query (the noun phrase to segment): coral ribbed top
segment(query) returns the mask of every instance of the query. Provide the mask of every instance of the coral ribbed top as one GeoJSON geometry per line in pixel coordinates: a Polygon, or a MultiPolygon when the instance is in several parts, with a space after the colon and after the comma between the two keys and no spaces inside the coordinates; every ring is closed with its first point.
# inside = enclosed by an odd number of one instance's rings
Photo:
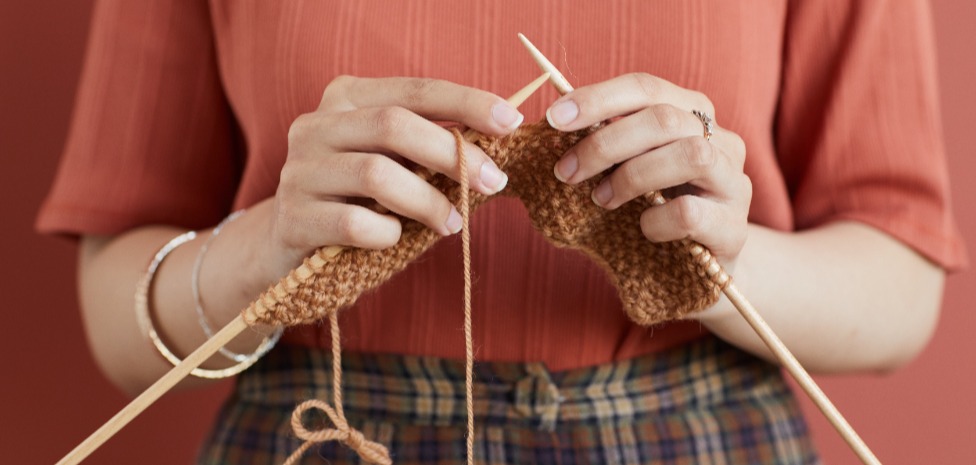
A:
{"type": "MultiPolygon", "coordinates": [[[[117,234],[144,224],[168,224],[196,228],[211,227],[229,212],[273,196],[286,155],[288,126],[298,115],[315,110],[324,87],[336,76],[435,76],[507,96],[540,74],[515,37],[523,31],[580,87],[631,71],[645,71],[706,94],[715,102],[717,123],[742,135],[748,146],[746,171],[755,185],[750,221],[780,230],[799,230],[838,220],[858,220],[887,232],[949,270],[964,265],[962,245],[949,211],[946,169],[940,132],[930,17],[924,2],[865,0],[730,2],[711,0],[561,2],[520,0],[460,2],[450,0],[295,2],[189,1],[135,2],[117,0],[98,3],[71,132],[59,173],[37,223],[42,232],[73,234],[117,234]]],[[[656,351],[701,336],[697,323],[674,323],[648,329],[632,325],[622,313],[617,295],[599,269],[577,253],[552,248],[531,227],[517,200],[496,198],[473,217],[474,335],[479,360],[543,361],[556,370],[585,366],[656,351]]],[[[460,243],[453,238],[444,240],[418,262],[341,316],[345,349],[463,358],[460,243]]],[[[327,339],[323,326],[292,331],[285,339],[291,344],[322,345],[327,339]]],[[[557,95],[548,88],[521,107],[530,120],[539,118],[557,95]]]]}

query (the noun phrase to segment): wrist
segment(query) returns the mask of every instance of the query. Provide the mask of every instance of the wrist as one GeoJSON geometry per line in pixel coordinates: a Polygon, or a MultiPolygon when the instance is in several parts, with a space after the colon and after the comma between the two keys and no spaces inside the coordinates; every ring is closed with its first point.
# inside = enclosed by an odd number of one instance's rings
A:
{"type": "MultiPolygon", "coordinates": [[[[235,220],[224,225],[217,238],[213,240],[206,252],[199,275],[200,299],[215,324],[222,325],[236,317],[241,310],[269,287],[276,280],[268,270],[270,261],[267,259],[264,244],[270,243],[264,234],[267,222],[262,202],[254,206],[235,220]]],[[[211,235],[212,231],[203,234],[211,235]]]]}

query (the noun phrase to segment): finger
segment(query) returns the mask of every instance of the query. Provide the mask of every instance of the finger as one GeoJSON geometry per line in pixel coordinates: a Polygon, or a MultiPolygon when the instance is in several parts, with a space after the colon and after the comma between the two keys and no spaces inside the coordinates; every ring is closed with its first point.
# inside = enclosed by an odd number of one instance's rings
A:
{"type": "Polygon", "coordinates": [[[650,192],[657,191],[685,184],[689,184],[701,189],[701,196],[720,201],[727,201],[737,198],[740,194],[737,183],[744,175],[722,151],[719,147],[706,141],[701,137],[688,137],[630,159],[621,165],[593,190],[591,197],[596,204],[609,209],[615,209],[626,202],[650,192]]]}
{"type": "Polygon", "coordinates": [[[573,131],[585,128],[614,117],[631,114],[645,107],[660,104],[669,104],[687,111],[697,110],[706,112],[714,117],[714,108],[710,100],[702,93],[683,88],[661,78],[643,73],[633,73],[624,75],[592,85],[578,88],[560,98],[549,107],[546,114],[550,125],[562,131],[573,131]]]}
{"type": "Polygon", "coordinates": [[[405,167],[384,155],[357,153],[343,153],[327,157],[321,157],[303,171],[305,185],[323,185],[322,195],[327,199],[335,196],[372,198],[389,210],[422,223],[444,236],[459,232],[461,225],[461,217],[446,196],[405,167]]]}
{"type": "Polygon", "coordinates": [[[381,249],[391,247],[398,242],[402,231],[401,222],[394,216],[381,214],[361,206],[335,202],[309,202],[292,214],[285,223],[289,230],[285,232],[290,242],[304,246],[318,247],[324,245],[337,245],[360,248],[381,249]]]}
{"type": "Polygon", "coordinates": [[[521,124],[524,118],[520,112],[502,98],[492,93],[442,80],[425,78],[359,78],[344,76],[335,80],[328,86],[323,94],[321,109],[336,108],[342,111],[364,108],[398,106],[412,111],[429,119],[457,122],[483,133],[493,135],[504,135],[510,133],[521,124]]]}
{"type": "Polygon", "coordinates": [[[703,134],[701,121],[693,114],[668,104],[662,104],[648,107],[614,122],[592,133],[566,152],[554,168],[557,179],[573,184],[580,182],[621,162],[679,139],[703,134]]]}
{"type": "MultiPolygon", "coordinates": [[[[448,176],[455,180],[459,179],[455,138],[449,131],[401,107],[378,107],[354,110],[341,115],[317,115],[311,118],[309,131],[317,131],[332,151],[350,152],[354,151],[397,154],[411,161],[448,176]]],[[[507,183],[507,177],[481,149],[473,144],[465,142],[463,146],[468,161],[467,166],[470,186],[474,190],[487,195],[498,193],[507,183]]]]}
{"type": "Polygon", "coordinates": [[[653,242],[664,242],[685,239],[691,239],[704,245],[718,256],[727,256],[741,249],[745,241],[747,228],[738,228],[728,226],[745,220],[737,217],[729,207],[717,202],[695,196],[688,195],[675,198],[662,205],[651,207],[643,212],[640,219],[641,229],[646,238],[653,242]]]}

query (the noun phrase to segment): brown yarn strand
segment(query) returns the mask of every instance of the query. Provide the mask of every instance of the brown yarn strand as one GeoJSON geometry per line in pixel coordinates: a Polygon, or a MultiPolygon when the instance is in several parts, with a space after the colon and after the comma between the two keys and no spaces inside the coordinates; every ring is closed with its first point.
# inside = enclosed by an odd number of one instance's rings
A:
{"type": "MultiPolygon", "coordinates": [[[[301,265],[267,290],[222,329],[159,379],[62,458],[56,465],[75,465],[82,461],[188,375],[193,370],[248,328],[262,321],[268,321],[275,325],[293,325],[302,323],[309,312],[309,305],[317,305],[326,309],[312,313],[324,317],[343,306],[338,304],[351,304],[359,294],[346,290],[353,295],[351,300],[324,302],[310,302],[306,300],[298,300],[295,309],[298,316],[293,318],[288,312],[274,311],[283,300],[294,294],[301,294],[307,299],[310,292],[315,292],[309,285],[317,280],[338,279],[328,274],[327,266],[346,250],[339,246],[327,246],[319,249],[301,265]]],[[[545,73],[507,99],[512,107],[518,107],[546,82],[551,75],[545,73]]],[[[377,285],[398,270],[376,270],[372,263],[360,263],[361,267],[372,269],[379,277],[374,276],[367,280],[369,284],[377,285]]],[[[473,133],[471,139],[481,136],[473,133]]]]}
{"type": "Polygon", "coordinates": [[[474,465],[474,443],[475,435],[473,397],[473,366],[474,360],[472,326],[472,306],[471,302],[472,292],[470,237],[469,220],[470,216],[469,197],[469,186],[466,155],[464,149],[464,137],[455,127],[452,131],[455,138],[458,161],[458,170],[461,189],[459,207],[462,223],[461,237],[462,243],[464,286],[463,298],[464,312],[464,331],[466,356],[465,371],[465,381],[467,420],[466,444],[467,448],[467,465],[474,465]]]}
{"type": "MultiPolygon", "coordinates": [[[[681,247],[689,252],[697,269],[702,273],[702,278],[712,283],[723,292],[737,310],[820,410],[863,463],[869,465],[880,465],[880,461],[832,403],[798,361],[747,299],[739,291],[723,268],[705,247],[687,239],[680,241],[681,247]]],[[[551,77],[550,81],[560,94],[564,95],[574,90],[572,86],[550,60],[537,49],[521,32],[518,37],[544,73],[549,73],[551,77]]],[[[643,197],[653,205],[662,205],[667,201],[660,192],[652,192],[643,197]]],[[[711,126],[703,120],[706,140],[711,136],[711,126]]],[[[634,314],[627,312],[634,320],[634,314]]]]}
{"type": "Polygon", "coordinates": [[[319,443],[335,440],[345,445],[357,453],[365,462],[381,465],[393,465],[388,449],[379,443],[366,439],[362,433],[350,426],[344,415],[342,397],[341,338],[337,312],[330,312],[329,319],[332,341],[333,407],[318,399],[312,399],[299,404],[292,413],[291,424],[294,434],[305,442],[289,456],[283,465],[295,465],[308,449],[319,443]],[[307,430],[302,422],[302,414],[315,408],[324,412],[336,427],[312,431],[307,430]]]}
{"type": "MultiPolygon", "coordinates": [[[[721,289],[707,277],[707,269],[690,252],[690,244],[682,241],[658,244],[646,240],[640,231],[639,214],[652,205],[648,199],[639,198],[608,212],[591,202],[589,194],[603,178],[602,174],[572,186],[558,181],[552,174],[553,167],[564,152],[592,132],[593,128],[564,134],[542,121],[524,125],[508,136],[497,138],[474,133],[467,139],[485,151],[510,178],[503,195],[516,196],[524,203],[534,226],[554,245],[580,250],[606,271],[608,277],[618,290],[625,313],[636,323],[643,325],[678,319],[712,305],[719,297],[721,289]]],[[[362,293],[374,289],[407,266],[442,237],[416,221],[404,221],[400,242],[383,251],[326,247],[320,249],[263,294],[242,312],[240,317],[194,352],[177,370],[195,367],[247,327],[259,323],[274,325],[292,325],[317,322],[354,303],[362,293]]],[[[64,465],[77,463],[184,377],[183,371],[173,371],[149,388],[134,405],[128,406],[65,458],[64,465]]],[[[468,205],[469,214],[488,200],[487,196],[460,188],[458,183],[441,174],[421,173],[431,184],[460,206],[468,205]],[[467,202],[460,202],[462,191],[469,194],[467,202]]]]}
{"type": "MultiPolygon", "coordinates": [[[[590,128],[572,133],[561,133],[544,122],[523,126],[507,137],[493,138],[474,133],[465,135],[492,157],[500,168],[511,175],[507,194],[517,196],[526,206],[534,226],[554,245],[580,250],[601,266],[617,289],[626,314],[635,324],[646,325],[682,318],[688,314],[712,306],[723,292],[866,465],[881,463],[741,293],[708,250],[690,240],[658,244],[645,240],[639,229],[640,212],[665,200],[660,194],[636,199],[608,212],[591,202],[589,194],[603,178],[602,174],[573,186],[558,182],[552,175],[553,166],[566,150],[597,128],[590,128]]],[[[399,244],[384,251],[324,247],[264,293],[237,317],[110,419],[62,459],[57,465],[76,465],[249,325],[264,323],[275,325],[294,325],[329,318],[333,333],[333,383],[335,410],[320,400],[301,404],[293,417],[296,433],[307,441],[294,453],[299,456],[320,440],[338,440],[357,451],[364,460],[384,464],[391,463],[385,447],[364,439],[361,433],[350,428],[342,411],[340,341],[336,312],[354,303],[363,292],[376,288],[437,242],[439,235],[415,222],[406,221],[399,244]],[[321,408],[337,427],[309,433],[300,422],[301,413],[311,408],[321,408]]],[[[488,198],[460,187],[445,176],[424,172],[425,178],[455,202],[461,200],[463,248],[469,247],[467,216],[488,198]]],[[[473,357],[470,323],[470,255],[465,253],[465,312],[468,406],[468,464],[473,463],[473,404],[471,388],[473,357]]],[[[509,99],[515,107],[542,83],[538,80],[509,99]]],[[[463,163],[463,154],[459,147],[459,163],[463,163]]]]}
{"type": "MultiPolygon", "coordinates": [[[[474,133],[467,140],[484,150],[509,177],[508,187],[499,195],[516,196],[525,206],[534,227],[556,246],[579,250],[604,269],[619,292],[624,311],[635,322],[644,326],[677,319],[715,304],[721,294],[721,288],[708,279],[706,272],[689,252],[690,243],[680,241],[661,243],[648,242],[640,230],[640,214],[653,205],[649,199],[637,198],[613,210],[606,210],[592,202],[589,194],[607,175],[602,174],[573,185],[562,183],[552,175],[553,166],[567,150],[596,129],[591,128],[569,133],[558,131],[543,121],[524,125],[508,136],[492,137],[474,133]]],[[[403,221],[401,240],[385,250],[349,249],[327,256],[334,248],[322,249],[255,301],[244,313],[247,324],[293,325],[318,322],[331,312],[351,305],[364,293],[375,289],[402,270],[443,237],[417,221],[403,221]]],[[[454,180],[442,174],[425,172],[420,175],[457,205],[463,191],[454,180]]],[[[470,192],[468,203],[472,213],[490,198],[477,192],[470,192]]]]}
{"type": "MultiPolygon", "coordinates": [[[[543,121],[524,125],[508,136],[497,138],[474,133],[467,139],[485,151],[509,177],[509,184],[502,194],[516,196],[524,203],[534,226],[554,245],[580,250],[606,271],[608,277],[618,290],[624,310],[631,320],[643,326],[676,319],[714,304],[722,291],[707,276],[705,271],[689,252],[688,245],[680,242],[658,244],[645,240],[639,228],[640,213],[652,205],[647,199],[639,198],[608,212],[590,201],[589,192],[604,178],[600,175],[571,187],[552,176],[553,166],[565,151],[592,132],[593,128],[564,134],[543,121]]],[[[383,251],[324,246],[257,298],[241,315],[162,378],[64,458],[58,465],[77,464],[181,380],[189,372],[250,325],[263,324],[286,326],[317,322],[354,303],[362,293],[374,289],[407,266],[442,237],[416,221],[404,221],[400,242],[383,251]]],[[[463,191],[456,182],[441,174],[422,173],[428,181],[456,204],[463,191]]],[[[465,190],[469,195],[467,204],[471,212],[489,199],[485,195],[465,190]]]]}
{"type": "MultiPolygon", "coordinates": [[[[289,456],[283,465],[294,465],[312,445],[335,439],[354,450],[364,461],[381,465],[391,465],[392,461],[388,449],[379,443],[366,439],[361,432],[349,426],[344,414],[342,396],[341,339],[337,311],[330,311],[328,315],[331,333],[333,385],[333,406],[329,406],[326,402],[316,399],[306,401],[297,406],[292,414],[291,425],[295,434],[306,441],[289,456]],[[302,422],[303,413],[313,409],[323,410],[336,427],[313,431],[307,430],[302,422]]],[[[458,129],[452,127],[451,132],[455,137],[460,189],[458,207],[462,220],[461,238],[462,244],[464,282],[463,296],[465,349],[466,353],[465,378],[467,421],[466,445],[468,465],[474,465],[473,363],[472,307],[471,303],[472,287],[471,275],[469,185],[467,173],[467,163],[464,147],[465,138],[458,129]]]]}

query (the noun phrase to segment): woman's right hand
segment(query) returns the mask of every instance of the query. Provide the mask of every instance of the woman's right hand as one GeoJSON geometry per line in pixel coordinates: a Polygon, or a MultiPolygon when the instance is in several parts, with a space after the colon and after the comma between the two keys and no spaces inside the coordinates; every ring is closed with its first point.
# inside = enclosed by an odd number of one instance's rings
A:
{"type": "MultiPolygon", "coordinates": [[[[454,121],[490,135],[504,135],[515,129],[522,119],[518,112],[497,95],[439,80],[404,78],[364,79],[340,76],[327,87],[316,111],[297,117],[288,134],[288,153],[276,195],[251,207],[243,217],[229,224],[208,250],[198,278],[202,307],[213,325],[221,328],[260,294],[321,246],[336,245],[375,249],[392,246],[398,241],[401,229],[398,218],[361,206],[364,198],[406,218],[412,218],[445,235],[458,231],[459,224],[450,201],[403,165],[416,164],[458,179],[455,142],[450,132],[430,121],[454,121]]],[[[140,227],[115,236],[86,236],[80,256],[80,284],[82,307],[94,355],[108,376],[119,386],[135,395],[171,367],[146,340],[132,311],[134,289],[145,274],[147,260],[165,243],[183,231],[179,228],[160,225],[140,227]]],[[[207,232],[203,231],[200,238],[174,249],[154,277],[152,306],[156,329],[175,353],[183,357],[204,342],[205,336],[199,326],[190,289],[192,270],[207,232]]],[[[507,178],[479,148],[469,144],[465,147],[472,190],[491,195],[504,187],[507,178]]],[[[239,353],[252,352],[263,336],[257,331],[245,331],[227,346],[239,353]]],[[[225,367],[229,362],[218,355],[206,363],[207,368],[225,367]]]]}
{"type": "MultiPolygon", "coordinates": [[[[362,199],[370,199],[394,213],[419,221],[443,236],[460,231],[461,217],[444,195],[414,173],[410,167],[420,165],[458,180],[455,140],[450,132],[432,121],[458,122],[485,134],[500,136],[512,132],[523,120],[522,115],[502,98],[488,92],[440,80],[416,78],[362,78],[339,76],[328,85],[316,111],[299,116],[291,125],[288,136],[288,153],[274,200],[265,258],[274,268],[266,271],[280,278],[320,246],[333,245],[378,249],[390,247],[399,240],[402,225],[395,215],[381,213],[363,206],[362,199]]],[[[480,148],[467,142],[465,149],[470,187],[477,192],[490,195],[504,188],[508,178],[480,148]]]]}

